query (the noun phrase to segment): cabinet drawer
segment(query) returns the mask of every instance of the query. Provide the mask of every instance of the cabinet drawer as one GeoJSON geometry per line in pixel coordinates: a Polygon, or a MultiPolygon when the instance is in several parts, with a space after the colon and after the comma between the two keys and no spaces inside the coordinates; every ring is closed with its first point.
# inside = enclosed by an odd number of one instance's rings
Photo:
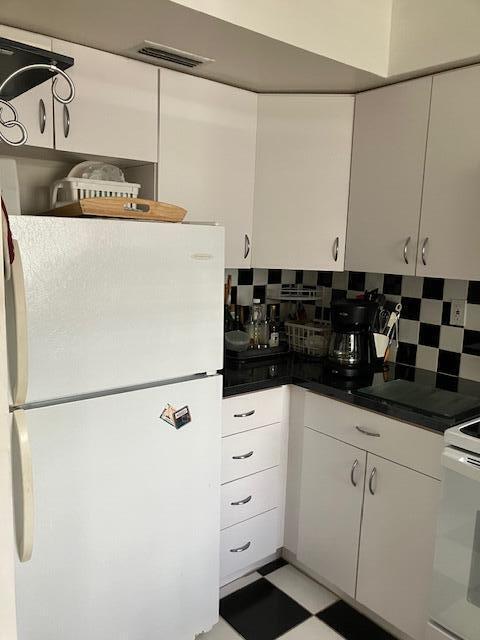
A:
{"type": "Polygon", "coordinates": [[[440,478],[441,456],[443,449],[443,438],[441,434],[436,434],[421,428],[334,400],[307,391],[305,403],[304,425],[357,447],[416,470],[436,478],[440,478]]]}
{"type": "Polygon", "coordinates": [[[223,529],[279,506],[279,467],[275,467],[223,485],[221,491],[221,528],[223,529]]]}
{"type": "Polygon", "coordinates": [[[230,435],[258,427],[275,423],[280,422],[282,418],[283,408],[284,388],[279,388],[237,396],[229,398],[225,398],[222,403],[222,432],[224,436],[230,435]]]}
{"type": "Polygon", "coordinates": [[[281,444],[281,423],[271,425],[227,437],[222,439],[222,484],[237,479],[280,464],[281,444]]]}
{"type": "Polygon", "coordinates": [[[237,572],[266,557],[275,552],[277,548],[278,532],[278,510],[275,509],[266,513],[262,514],[222,531],[220,539],[220,556],[221,576],[225,577],[237,572]]]}

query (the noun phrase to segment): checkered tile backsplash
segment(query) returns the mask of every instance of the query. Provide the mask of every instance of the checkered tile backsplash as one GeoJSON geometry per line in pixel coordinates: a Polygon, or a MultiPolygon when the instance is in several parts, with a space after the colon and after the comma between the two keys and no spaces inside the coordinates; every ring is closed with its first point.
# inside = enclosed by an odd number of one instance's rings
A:
{"type": "MultiPolygon", "coordinates": [[[[399,331],[399,346],[395,356],[396,361],[421,368],[480,381],[480,281],[467,281],[355,272],[323,272],[259,269],[241,270],[227,269],[224,274],[232,276],[232,304],[250,306],[254,297],[266,303],[269,297],[278,295],[282,284],[293,283],[324,286],[324,296],[321,302],[305,304],[309,319],[329,319],[331,301],[340,298],[356,296],[364,291],[378,288],[390,301],[401,302],[402,308],[399,331]],[[464,328],[449,325],[451,300],[466,300],[466,320],[464,328]]],[[[289,303],[281,303],[280,315],[283,320],[289,313],[289,303]]]]}

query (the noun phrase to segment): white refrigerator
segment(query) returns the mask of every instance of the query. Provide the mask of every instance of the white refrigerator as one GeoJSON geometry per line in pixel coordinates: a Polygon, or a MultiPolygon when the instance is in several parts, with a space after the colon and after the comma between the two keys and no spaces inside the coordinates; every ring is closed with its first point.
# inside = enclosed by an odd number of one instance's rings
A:
{"type": "Polygon", "coordinates": [[[211,628],[218,618],[221,376],[216,373],[222,366],[223,229],[216,227],[130,221],[17,216],[10,218],[16,253],[11,279],[6,284],[7,330],[11,396],[12,475],[15,531],[18,555],[15,575],[18,640],[192,640],[196,634],[211,628]]]}

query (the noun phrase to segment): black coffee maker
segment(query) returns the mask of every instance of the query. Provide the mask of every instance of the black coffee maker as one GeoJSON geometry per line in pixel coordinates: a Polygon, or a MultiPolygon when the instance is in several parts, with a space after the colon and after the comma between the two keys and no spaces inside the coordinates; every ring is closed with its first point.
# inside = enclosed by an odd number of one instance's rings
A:
{"type": "Polygon", "coordinates": [[[363,375],[372,371],[376,362],[376,353],[371,325],[377,304],[363,300],[341,300],[333,303],[331,308],[332,332],[329,345],[328,362],[331,372],[347,377],[354,377],[363,375]]]}

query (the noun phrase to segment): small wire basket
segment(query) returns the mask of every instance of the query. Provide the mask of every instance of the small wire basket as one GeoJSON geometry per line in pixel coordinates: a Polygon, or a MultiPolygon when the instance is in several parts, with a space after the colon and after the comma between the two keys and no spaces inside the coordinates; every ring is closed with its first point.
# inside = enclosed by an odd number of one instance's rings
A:
{"type": "Polygon", "coordinates": [[[329,343],[331,332],[331,327],[329,323],[325,322],[319,322],[303,324],[287,321],[285,325],[288,343],[291,350],[309,355],[318,356],[325,356],[328,352],[329,343]]]}

